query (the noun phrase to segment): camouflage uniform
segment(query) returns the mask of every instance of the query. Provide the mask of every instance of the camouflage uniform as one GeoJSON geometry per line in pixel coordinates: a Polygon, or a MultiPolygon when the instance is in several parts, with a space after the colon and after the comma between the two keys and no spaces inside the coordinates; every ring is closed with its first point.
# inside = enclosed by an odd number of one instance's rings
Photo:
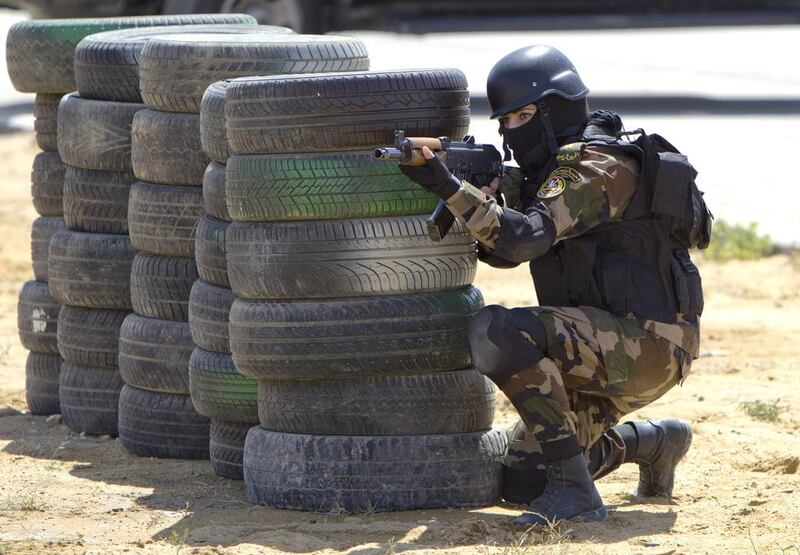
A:
{"type": "MultiPolygon", "coordinates": [[[[542,445],[561,458],[583,452],[587,457],[600,436],[623,416],[656,400],[688,375],[692,360],[699,355],[699,318],[679,315],[676,324],[640,319],[635,314],[618,315],[593,307],[536,307],[509,309],[486,307],[477,317],[469,340],[480,343],[488,354],[477,359],[475,364],[499,385],[523,419],[508,431],[512,442],[505,464],[513,468],[527,468],[544,463],[542,445]]],[[[529,216],[550,219],[555,230],[555,243],[583,234],[602,224],[620,220],[636,189],[639,170],[638,161],[613,148],[575,143],[562,147],[555,158],[559,165],[538,189],[523,182],[518,194],[519,173],[503,183],[509,205],[518,207],[525,218],[497,205],[496,200],[464,181],[460,190],[446,201],[449,207],[479,242],[479,258],[492,265],[508,268],[517,264],[495,253],[502,235],[520,241],[530,234],[526,227],[529,216]]],[[[612,443],[592,470],[597,478],[619,465],[624,457],[624,445],[612,443]]],[[[503,253],[514,252],[515,244],[503,244],[503,253]]]]}

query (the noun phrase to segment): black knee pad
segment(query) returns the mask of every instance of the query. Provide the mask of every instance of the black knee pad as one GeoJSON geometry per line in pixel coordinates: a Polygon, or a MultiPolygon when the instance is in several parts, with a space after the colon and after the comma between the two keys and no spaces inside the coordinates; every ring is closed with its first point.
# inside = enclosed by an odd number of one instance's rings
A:
{"type": "Polygon", "coordinates": [[[510,309],[497,305],[489,305],[480,310],[473,320],[469,330],[469,339],[472,355],[473,365],[500,386],[511,376],[520,370],[533,365],[543,358],[544,354],[539,345],[544,345],[546,341],[546,333],[544,327],[537,317],[524,309],[510,309]],[[534,342],[525,338],[520,331],[524,331],[534,342]]]}

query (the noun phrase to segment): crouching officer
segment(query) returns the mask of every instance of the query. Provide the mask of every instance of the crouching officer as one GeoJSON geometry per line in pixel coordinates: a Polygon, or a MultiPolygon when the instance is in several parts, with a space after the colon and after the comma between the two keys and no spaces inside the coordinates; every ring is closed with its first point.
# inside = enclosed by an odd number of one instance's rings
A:
{"type": "Polygon", "coordinates": [[[602,520],[607,512],[593,481],[628,461],[640,464],[638,496],[671,495],[675,468],[690,446],[692,435],[688,423],[675,419],[617,424],[621,417],[653,402],[687,377],[692,360],[698,356],[702,292],[699,275],[688,254],[688,248],[708,245],[711,218],[694,183],[695,171],[673,146],[654,134],[632,142],[619,138],[623,123],[615,113],[603,111],[588,114],[587,89],[570,61],[558,50],[545,46],[534,46],[514,51],[495,64],[486,84],[493,117],[499,120],[507,160],[511,151],[520,168],[517,191],[507,195],[507,207],[499,207],[494,194],[515,180],[495,181],[480,189],[453,176],[431,151],[423,149],[428,165],[419,167],[400,166],[407,176],[446,201],[448,207],[478,241],[479,260],[504,269],[528,261],[540,306],[508,309],[494,304],[477,313],[469,333],[474,365],[497,384],[518,411],[522,422],[513,429],[507,463],[505,498],[528,501],[530,510],[514,521],[522,525],[563,519],[602,520]]]}

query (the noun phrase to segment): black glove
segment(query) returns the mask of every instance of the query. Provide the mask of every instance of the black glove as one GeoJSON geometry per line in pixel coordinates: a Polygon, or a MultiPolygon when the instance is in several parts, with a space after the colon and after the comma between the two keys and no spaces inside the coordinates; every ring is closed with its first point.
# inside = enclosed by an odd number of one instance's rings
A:
{"type": "Polygon", "coordinates": [[[444,200],[448,199],[460,189],[461,182],[448,169],[443,161],[435,155],[433,158],[427,160],[426,166],[412,166],[400,165],[400,170],[404,175],[424,188],[444,200]]]}

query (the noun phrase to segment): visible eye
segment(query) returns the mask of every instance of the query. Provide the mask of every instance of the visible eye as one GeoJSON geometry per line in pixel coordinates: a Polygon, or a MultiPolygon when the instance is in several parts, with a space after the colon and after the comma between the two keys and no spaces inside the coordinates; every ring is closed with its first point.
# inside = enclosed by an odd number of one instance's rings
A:
{"type": "Polygon", "coordinates": [[[523,112],[519,114],[520,119],[526,120],[531,118],[533,114],[529,112],[523,112]]]}

